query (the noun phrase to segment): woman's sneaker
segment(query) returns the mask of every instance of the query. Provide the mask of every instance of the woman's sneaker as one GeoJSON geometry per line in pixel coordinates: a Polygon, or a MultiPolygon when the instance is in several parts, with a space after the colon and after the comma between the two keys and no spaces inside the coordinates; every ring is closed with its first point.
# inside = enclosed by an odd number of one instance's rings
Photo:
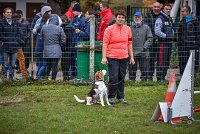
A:
{"type": "Polygon", "coordinates": [[[114,98],[109,98],[109,102],[111,105],[115,104],[114,98]]]}
{"type": "Polygon", "coordinates": [[[118,99],[120,100],[122,104],[128,104],[128,102],[123,99],[118,99]]]}

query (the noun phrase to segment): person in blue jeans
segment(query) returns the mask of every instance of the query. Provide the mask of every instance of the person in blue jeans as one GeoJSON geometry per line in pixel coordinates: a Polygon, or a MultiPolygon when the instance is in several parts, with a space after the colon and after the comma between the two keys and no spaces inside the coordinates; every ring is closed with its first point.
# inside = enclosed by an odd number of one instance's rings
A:
{"type": "Polygon", "coordinates": [[[62,28],[62,27],[59,26],[59,22],[57,18],[55,17],[51,17],[51,19],[50,17],[45,25],[44,24],[41,30],[41,35],[42,43],[44,47],[43,54],[44,62],[43,60],[43,65],[38,71],[37,76],[36,74],[36,79],[38,79],[45,71],[47,66],[49,66],[49,68],[52,68],[52,79],[54,80],[56,79],[58,62],[62,55],[61,46],[66,44],[66,36],[62,28]]]}
{"type": "Polygon", "coordinates": [[[23,41],[20,36],[20,28],[18,22],[12,19],[13,8],[6,8],[3,10],[3,14],[4,18],[0,21],[0,39],[3,43],[4,44],[2,48],[3,64],[3,78],[4,80],[7,79],[7,73],[9,70],[9,79],[12,80],[13,80],[14,76],[14,66],[17,58],[17,54],[19,46],[19,44],[23,43],[23,41]],[[10,65],[8,62],[8,58],[10,58],[10,65]]]}

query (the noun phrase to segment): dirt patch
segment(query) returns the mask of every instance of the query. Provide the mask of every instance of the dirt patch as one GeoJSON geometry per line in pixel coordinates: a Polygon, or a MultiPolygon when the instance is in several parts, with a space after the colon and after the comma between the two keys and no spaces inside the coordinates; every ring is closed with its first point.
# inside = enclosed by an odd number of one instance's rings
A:
{"type": "Polygon", "coordinates": [[[0,105],[10,105],[22,103],[23,101],[20,97],[19,99],[7,100],[0,100],[0,105]]]}

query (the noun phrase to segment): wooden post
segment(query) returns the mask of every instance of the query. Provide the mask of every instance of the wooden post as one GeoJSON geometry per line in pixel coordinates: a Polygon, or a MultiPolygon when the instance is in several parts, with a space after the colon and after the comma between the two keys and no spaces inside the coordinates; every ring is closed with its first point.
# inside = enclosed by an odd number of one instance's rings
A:
{"type": "Polygon", "coordinates": [[[93,15],[90,19],[90,63],[89,78],[90,80],[94,80],[94,64],[95,50],[95,16],[93,15]]]}
{"type": "Polygon", "coordinates": [[[31,69],[30,67],[31,71],[31,77],[34,78],[34,74],[33,67],[34,63],[33,62],[33,55],[34,51],[32,50],[34,49],[33,46],[34,48],[33,41],[33,32],[31,32],[31,69]]]}

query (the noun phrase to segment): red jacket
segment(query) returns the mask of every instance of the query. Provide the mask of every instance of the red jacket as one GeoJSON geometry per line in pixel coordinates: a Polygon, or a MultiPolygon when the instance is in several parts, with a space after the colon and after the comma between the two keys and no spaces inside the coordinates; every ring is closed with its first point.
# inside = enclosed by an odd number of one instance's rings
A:
{"type": "Polygon", "coordinates": [[[68,11],[66,11],[65,15],[71,20],[74,16],[74,14],[72,12],[72,7],[69,7],[68,11]]]}
{"type": "Polygon", "coordinates": [[[100,13],[101,22],[100,20],[100,22],[98,31],[97,36],[97,40],[99,41],[103,41],[103,35],[105,30],[109,25],[110,21],[114,16],[111,11],[109,7],[108,9],[105,10],[100,13]]]}

